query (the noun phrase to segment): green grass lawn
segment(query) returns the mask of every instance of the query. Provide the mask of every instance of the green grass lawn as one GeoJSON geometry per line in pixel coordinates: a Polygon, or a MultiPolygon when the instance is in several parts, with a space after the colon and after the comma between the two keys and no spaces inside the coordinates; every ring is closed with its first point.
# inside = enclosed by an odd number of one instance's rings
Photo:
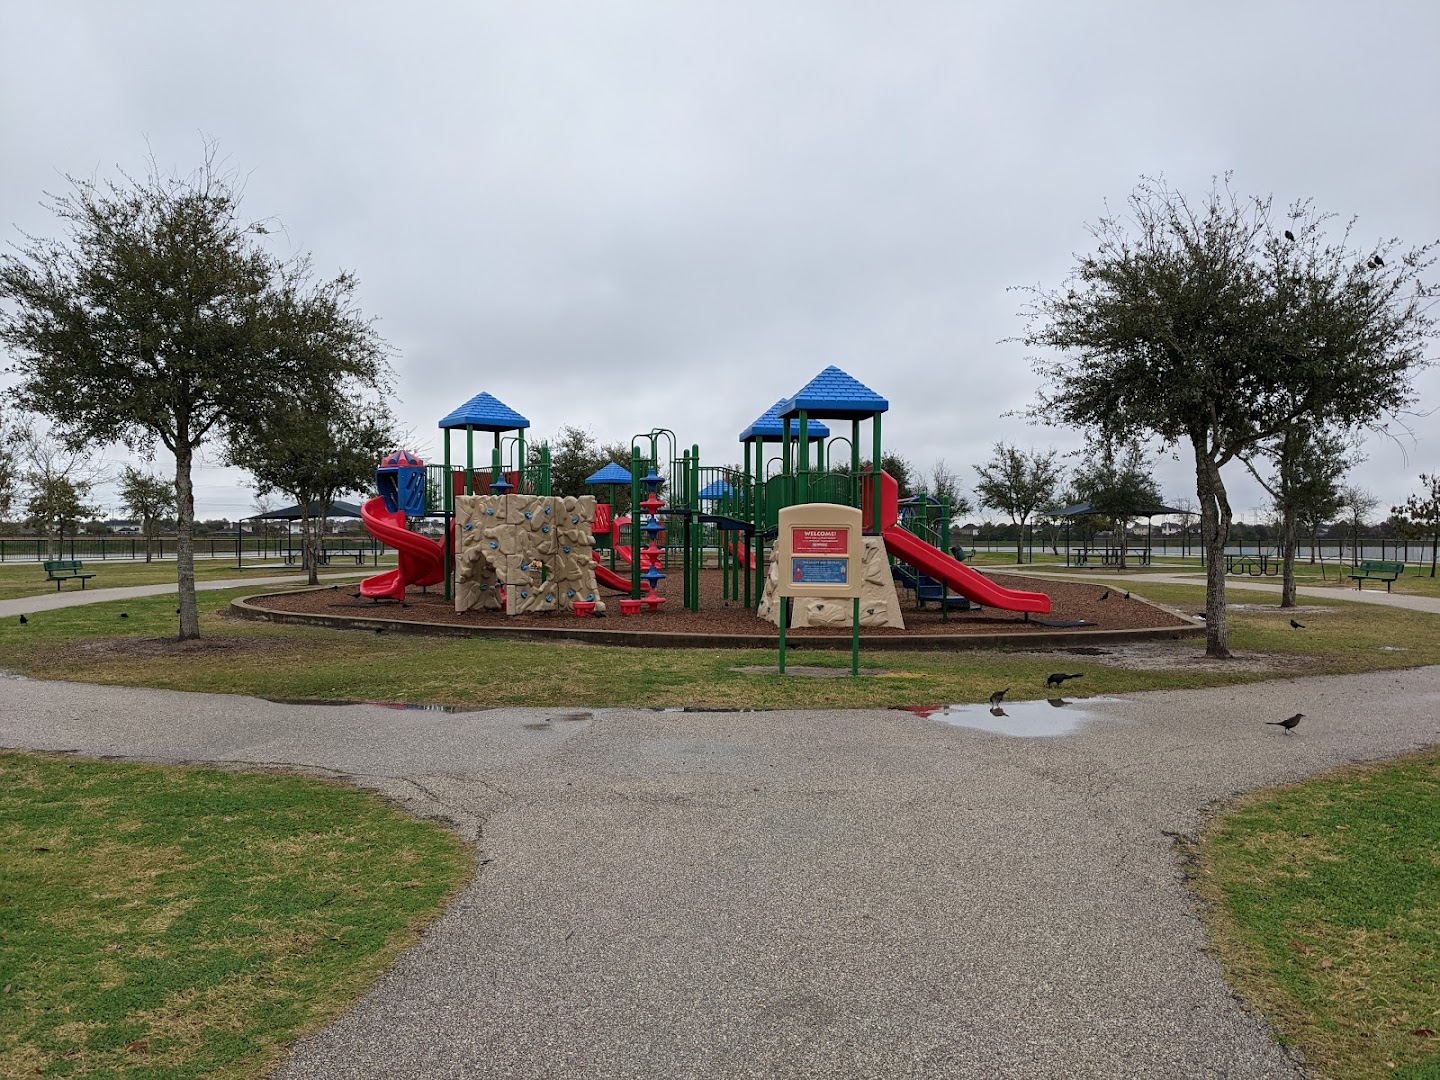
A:
{"type": "Polygon", "coordinates": [[[138,1078],[257,1077],[268,1073],[292,1041],[338,1016],[440,910],[443,903],[469,876],[471,860],[467,846],[443,828],[417,820],[371,795],[324,781],[288,775],[105,763],[45,755],[0,753],[0,1077],[97,1076],[138,1078]]]}
{"type": "Polygon", "coordinates": [[[1322,1076],[1352,1080],[1385,1077],[1413,1080],[1440,1077],[1440,752],[1432,751],[1395,762],[1351,768],[1292,787],[1250,795],[1208,829],[1193,878],[1209,906],[1208,921],[1229,981],[1322,1076]]]}
{"type": "MultiPolygon", "coordinates": [[[[982,700],[999,686],[1012,686],[1012,698],[1044,697],[1043,679],[1057,668],[1087,672],[1080,695],[1247,682],[1269,677],[1339,673],[1440,663],[1440,635],[1435,615],[1347,603],[1327,604],[1331,611],[1306,616],[1310,631],[1292,631],[1288,614],[1273,607],[1234,613],[1234,646],[1273,657],[1273,670],[1238,669],[1210,661],[1136,669],[1105,666],[1100,658],[1008,652],[865,652],[863,636],[861,664],[881,673],[858,681],[740,673],[738,666],[775,666],[776,651],[676,650],[439,638],[280,626],[236,620],[224,615],[230,599],[243,591],[200,593],[203,642],[176,646],[173,597],[159,597],[37,613],[24,628],[11,619],[0,624],[0,666],[36,677],[274,697],[423,702],[480,707],[504,705],[655,705],[785,708],[938,704],[982,700]]],[[[794,650],[790,664],[848,668],[848,654],[794,650]]],[[[1200,589],[1157,585],[1144,590],[1163,602],[1194,607],[1200,589]]],[[[1203,647],[1197,641],[1172,643],[1176,652],[1197,659],[1203,647]]],[[[1240,591],[1231,599],[1273,605],[1273,597],[1240,591]]]]}

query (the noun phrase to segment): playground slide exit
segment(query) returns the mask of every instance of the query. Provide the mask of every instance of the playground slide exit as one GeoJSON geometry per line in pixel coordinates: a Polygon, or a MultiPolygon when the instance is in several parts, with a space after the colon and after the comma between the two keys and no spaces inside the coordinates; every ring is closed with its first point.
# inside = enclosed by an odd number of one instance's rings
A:
{"type": "Polygon", "coordinates": [[[1007,589],[949,556],[898,525],[892,525],[882,533],[888,551],[902,561],[943,583],[951,590],[982,606],[1027,613],[1048,614],[1051,610],[1050,597],[1041,593],[1007,589]]]}
{"type": "Polygon", "coordinates": [[[360,592],[365,597],[403,600],[408,585],[429,586],[438,584],[444,579],[444,549],[439,543],[405,529],[406,514],[399,511],[392,513],[387,510],[383,498],[368,499],[361,507],[362,523],[379,542],[398,550],[398,567],[394,570],[368,578],[361,582],[360,592]]]}

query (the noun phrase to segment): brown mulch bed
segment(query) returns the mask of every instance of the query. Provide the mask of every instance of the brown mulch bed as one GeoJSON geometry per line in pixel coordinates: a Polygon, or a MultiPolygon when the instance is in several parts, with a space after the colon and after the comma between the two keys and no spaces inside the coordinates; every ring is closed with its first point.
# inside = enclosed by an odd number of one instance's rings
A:
{"type": "MultiPolygon", "coordinates": [[[[561,611],[509,617],[499,612],[473,611],[458,613],[437,589],[424,594],[413,588],[405,605],[362,599],[351,584],[326,589],[266,596],[257,605],[271,610],[356,618],[362,617],[471,626],[574,627],[577,617],[561,611]]],[[[667,596],[667,604],[657,613],[621,618],[614,594],[602,589],[609,615],[594,624],[607,630],[633,629],[656,632],[777,635],[779,630],[736,601],[725,603],[720,572],[711,570],[700,574],[700,612],[680,609],[681,583],[672,577],[663,582],[659,594],[667,596]]],[[[1112,589],[1109,600],[1100,601],[1105,586],[1006,575],[997,579],[1006,588],[1047,593],[1053,602],[1050,615],[1031,618],[1063,623],[1083,619],[1088,624],[1075,630],[1101,630],[1167,628],[1193,625],[1164,610],[1138,600],[1123,600],[1123,590],[1112,589]]],[[[991,609],[951,612],[947,621],[933,604],[921,611],[901,593],[906,630],[863,627],[864,636],[903,636],[982,633],[1013,634],[1057,629],[1037,621],[1025,622],[1018,613],[991,609]]],[[[790,637],[850,635],[848,627],[793,630],[790,637]]]]}

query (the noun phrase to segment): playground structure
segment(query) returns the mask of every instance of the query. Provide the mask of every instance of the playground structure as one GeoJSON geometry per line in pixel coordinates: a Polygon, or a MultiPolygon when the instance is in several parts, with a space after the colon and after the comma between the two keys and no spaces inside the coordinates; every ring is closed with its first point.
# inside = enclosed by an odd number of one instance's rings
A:
{"type": "MultiPolygon", "coordinates": [[[[377,538],[400,552],[400,566],[361,585],[363,596],[403,600],[406,587],[441,585],[458,610],[503,608],[509,615],[566,609],[582,616],[606,611],[600,588],[623,594],[616,605],[623,616],[668,604],[698,612],[701,570],[712,557],[721,575],[723,601],[778,621],[771,552],[781,509],[808,503],[830,503],[861,510],[865,540],[860,625],[904,627],[896,580],[916,594],[917,603],[937,602],[943,619],[953,610],[975,605],[1030,615],[1050,613],[1048,595],[1004,588],[948,553],[949,513],[945,501],[923,497],[900,501],[895,480],[882,470],[882,419],[889,402],[837,367],[828,367],[792,396],[778,401],[740,433],[741,466],[702,466],[699,446],[681,447],[673,431],[659,427],[631,437],[629,466],[613,462],[587,478],[587,485],[609,493],[609,503],[595,495],[551,494],[549,447],[526,447],[529,420],[486,392],[475,396],[441,420],[442,464],[427,466],[404,452],[386,459],[376,476],[381,496],[366,503],[365,524],[377,538]],[[428,516],[443,520],[443,545],[406,529],[406,520],[428,516]],[[464,465],[451,464],[451,434],[464,430],[464,465]],[[476,463],[475,432],[492,435],[488,462],[476,463]],[[869,421],[869,456],[862,464],[861,424],[869,421]],[[630,513],[619,514],[617,494],[628,489],[630,513]],[[849,433],[833,433],[827,422],[849,422],[849,433]]],[[[852,604],[808,596],[791,605],[794,626],[850,625],[852,604]]]]}

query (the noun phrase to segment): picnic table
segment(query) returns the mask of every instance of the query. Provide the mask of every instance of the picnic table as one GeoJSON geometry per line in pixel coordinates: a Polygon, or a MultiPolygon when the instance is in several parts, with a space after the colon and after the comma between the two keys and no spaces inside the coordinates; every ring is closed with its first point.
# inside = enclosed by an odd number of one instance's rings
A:
{"type": "Polygon", "coordinates": [[[1274,576],[1280,573],[1283,567],[1283,556],[1269,553],[1253,553],[1249,554],[1226,554],[1226,574],[1245,574],[1252,576],[1274,576]]]}
{"type": "MultiPolygon", "coordinates": [[[[1122,549],[1118,547],[1082,547],[1070,550],[1076,564],[1081,566],[1097,563],[1107,566],[1121,566],[1122,549]]],[[[1124,550],[1125,564],[1149,565],[1151,553],[1148,548],[1132,548],[1124,550]]]]}

